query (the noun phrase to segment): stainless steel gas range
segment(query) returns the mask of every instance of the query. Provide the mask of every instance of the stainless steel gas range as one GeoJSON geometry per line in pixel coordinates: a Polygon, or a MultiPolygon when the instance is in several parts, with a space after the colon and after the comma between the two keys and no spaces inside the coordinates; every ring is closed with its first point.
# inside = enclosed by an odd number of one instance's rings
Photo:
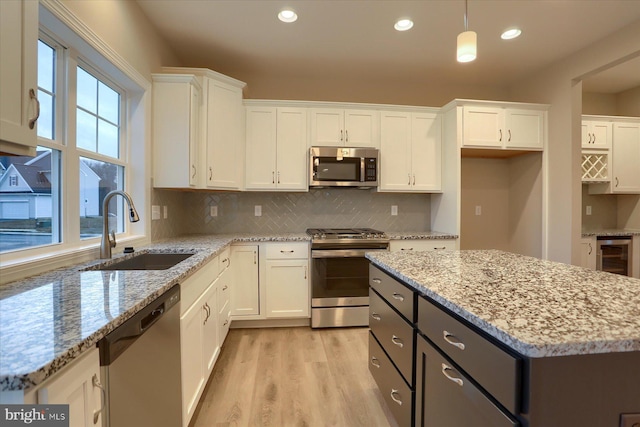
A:
{"type": "Polygon", "coordinates": [[[369,251],[387,251],[389,247],[389,240],[384,232],[368,228],[353,228],[319,229],[313,228],[306,231],[312,236],[311,249],[311,324],[312,328],[359,326],[368,326],[369,296],[368,264],[364,254],[369,251]]]}

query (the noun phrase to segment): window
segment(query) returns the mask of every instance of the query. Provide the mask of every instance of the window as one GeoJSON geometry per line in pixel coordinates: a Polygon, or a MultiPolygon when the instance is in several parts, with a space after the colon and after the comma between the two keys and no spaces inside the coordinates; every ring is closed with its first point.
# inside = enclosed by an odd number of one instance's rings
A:
{"type": "MultiPolygon", "coordinates": [[[[38,43],[38,99],[40,103],[40,117],[37,123],[38,148],[36,156],[0,157],[0,253],[29,250],[45,254],[51,244],[61,244],[63,248],[74,249],[94,239],[97,243],[102,231],[104,215],[108,216],[109,229],[120,233],[127,232],[124,211],[124,200],[118,196],[111,199],[107,212],[103,211],[103,199],[112,190],[126,190],[130,170],[126,155],[127,91],[120,86],[120,82],[137,91],[134,96],[141,96],[144,92],[96,51],[88,52],[86,44],[66,30],[60,30],[66,39],[59,38],[48,29],[42,29],[38,43]]],[[[52,19],[41,5],[41,23],[52,19]]],[[[53,27],[63,25],[58,21],[53,27]]]]}

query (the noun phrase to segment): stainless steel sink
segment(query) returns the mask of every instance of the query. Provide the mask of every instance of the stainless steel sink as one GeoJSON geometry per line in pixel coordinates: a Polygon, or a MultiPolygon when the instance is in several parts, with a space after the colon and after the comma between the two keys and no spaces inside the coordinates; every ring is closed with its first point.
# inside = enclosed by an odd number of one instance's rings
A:
{"type": "Polygon", "coordinates": [[[192,253],[143,253],[133,257],[105,265],[101,264],[96,266],[91,267],[87,270],[165,270],[170,268],[185,260],[195,254],[192,253]]]}

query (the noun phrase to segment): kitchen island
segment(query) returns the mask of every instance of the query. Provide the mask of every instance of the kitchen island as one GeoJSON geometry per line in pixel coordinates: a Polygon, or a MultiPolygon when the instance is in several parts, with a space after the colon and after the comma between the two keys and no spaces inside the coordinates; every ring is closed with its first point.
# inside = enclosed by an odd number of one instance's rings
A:
{"type": "MultiPolygon", "coordinates": [[[[404,377],[411,390],[414,408],[411,420],[417,425],[461,425],[472,420],[477,425],[563,426],[567,425],[626,426],[640,421],[640,280],[494,250],[483,251],[418,252],[408,253],[370,253],[372,290],[386,305],[398,310],[391,301],[397,296],[385,299],[384,288],[390,279],[414,294],[413,314],[399,312],[406,323],[414,327],[415,364],[413,373],[404,377]],[[444,386],[453,385],[452,392],[432,388],[443,384],[437,378],[445,378],[444,386]],[[436,368],[429,360],[439,359],[436,368]],[[463,393],[455,396],[456,388],[463,393]],[[464,413],[474,415],[470,420],[464,413]]],[[[388,341],[376,335],[376,322],[372,321],[373,353],[381,346],[385,355],[390,354],[388,341]]]]}

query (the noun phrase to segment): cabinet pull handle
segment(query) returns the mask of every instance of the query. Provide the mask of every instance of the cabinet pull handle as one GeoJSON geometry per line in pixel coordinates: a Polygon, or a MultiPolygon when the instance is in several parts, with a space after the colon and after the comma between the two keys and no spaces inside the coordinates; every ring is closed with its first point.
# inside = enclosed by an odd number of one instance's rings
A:
{"type": "Polygon", "coordinates": [[[106,392],[105,388],[101,384],[97,374],[93,374],[92,381],[93,386],[99,388],[101,392],[101,408],[93,412],[93,424],[97,424],[101,413],[102,413],[106,403],[106,392]]]}
{"type": "Polygon", "coordinates": [[[304,278],[306,281],[307,277],[307,266],[304,266],[304,278]]]}
{"type": "Polygon", "coordinates": [[[275,182],[275,173],[276,172],[272,171],[272,184],[276,183],[275,182]]]}
{"type": "Polygon", "coordinates": [[[294,253],[294,250],[290,250],[284,251],[286,250],[280,250],[280,251],[282,254],[289,253],[291,254],[294,253]]]}
{"type": "Polygon", "coordinates": [[[230,322],[228,321],[230,320],[226,319],[223,325],[224,326],[225,326],[230,322]]]}
{"type": "Polygon", "coordinates": [[[401,406],[404,403],[400,399],[395,397],[396,395],[400,397],[401,397],[398,390],[396,389],[392,389],[390,395],[393,401],[397,403],[397,404],[401,406]]]}
{"type": "Polygon", "coordinates": [[[345,130],[345,136],[346,136],[345,138],[345,142],[348,142],[349,140],[348,134],[348,130],[345,130]]]}
{"type": "Polygon", "coordinates": [[[204,321],[204,325],[207,322],[210,316],[210,309],[207,302],[205,305],[203,307],[207,314],[205,319],[204,321]]]}
{"type": "Polygon", "coordinates": [[[415,177],[415,173],[413,176],[413,184],[411,184],[415,186],[416,182],[415,177]]]}
{"type": "Polygon", "coordinates": [[[451,340],[449,337],[454,337],[456,336],[452,334],[445,330],[443,330],[443,337],[446,342],[462,350],[466,349],[465,348],[465,344],[461,342],[456,342],[451,340]]]}
{"type": "Polygon", "coordinates": [[[377,278],[372,278],[372,280],[371,278],[372,282],[379,284],[381,283],[381,279],[377,278]]]}
{"type": "Polygon", "coordinates": [[[617,188],[619,185],[619,181],[618,177],[615,178],[616,182],[615,187],[617,188]]]}
{"type": "Polygon", "coordinates": [[[398,293],[395,293],[395,291],[392,295],[393,298],[402,302],[405,299],[403,295],[398,293]]]}
{"type": "Polygon", "coordinates": [[[408,185],[411,185],[411,174],[408,174],[408,185]]]}
{"type": "Polygon", "coordinates": [[[411,251],[415,249],[412,247],[410,248],[401,248],[401,251],[406,251],[404,250],[411,251]]]}
{"type": "Polygon", "coordinates": [[[197,172],[195,165],[192,165],[193,172],[192,177],[193,178],[195,178],[196,174],[196,170],[197,172]]]}
{"type": "Polygon", "coordinates": [[[256,254],[257,256],[255,249],[253,252],[254,259],[253,257],[254,261],[254,264],[258,263],[257,262],[257,258],[256,254]]]}
{"type": "Polygon", "coordinates": [[[40,103],[33,88],[29,89],[29,98],[35,100],[36,104],[36,112],[34,117],[30,119],[29,118],[28,126],[29,124],[29,129],[34,129],[36,121],[37,121],[40,115],[40,103]]]}
{"type": "Polygon", "coordinates": [[[230,265],[230,259],[228,258],[226,258],[222,260],[222,263],[226,263],[227,264],[225,268],[228,268],[230,265]]]}
{"type": "Polygon", "coordinates": [[[395,335],[392,335],[391,341],[396,345],[403,349],[404,345],[401,339],[395,335]]]}
{"type": "Polygon", "coordinates": [[[280,173],[278,170],[277,175],[277,183],[280,184],[280,173]]]}
{"type": "Polygon", "coordinates": [[[508,133],[508,142],[512,141],[511,140],[511,131],[509,128],[508,133]]]}
{"type": "Polygon", "coordinates": [[[462,387],[464,383],[462,379],[453,377],[449,375],[446,371],[449,370],[453,370],[453,368],[449,366],[444,363],[442,363],[442,373],[446,378],[462,387]]]}
{"type": "Polygon", "coordinates": [[[341,130],[340,133],[340,140],[342,143],[343,139],[343,130],[341,130]]]}
{"type": "Polygon", "coordinates": [[[379,321],[381,320],[381,316],[375,312],[371,314],[371,317],[375,320],[379,321]]]}
{"type": "Polygon", "coordinates": [[[499,129],[500,136],[499,138],[499,142],[503,141],[502,140],[502,129],[499,129]]]}
{"type": "Polygon", "coordinates": [[[596,140],[597,138],[595,133],[593,133],[593,144],[597,143],[596,142],[596,140]]]}
{"type": "Polygon", "coordinates": [[[444,247],[435,247],[432,249],[437,250],[445,250],[446,248],[446,246],[442,246],[444,247]]]}
{"type": "Polygon", "coordinates": [[[224,285],[222,289],[224,291],[228,289],[228,285],[224,285]]]}
{"type": "Polygon", "coordinates": [[[209,167],[209,173],[210,171],[209,175],[209,179],[211,182],[212,178],[212,167],[209,167]]]}
{"type": "Polygon", "coordinates": [[[382,367],[381,366],[378,359],[374,356],[372,356],[371,359],[371,364],[378,368],[382,367]]]}
{"type": "Polygon", "coordinates": [[[592,144],[593,142],[593,135],[590,133],[588,133],[589,137],[589,142],[587,143],[592,144]]]}
{"type": "Polygon", "coordinates": [[[593,244],[589,243],[589,250],[588,255],[591,255],[592,253],[592,245],[593,244]]]}

